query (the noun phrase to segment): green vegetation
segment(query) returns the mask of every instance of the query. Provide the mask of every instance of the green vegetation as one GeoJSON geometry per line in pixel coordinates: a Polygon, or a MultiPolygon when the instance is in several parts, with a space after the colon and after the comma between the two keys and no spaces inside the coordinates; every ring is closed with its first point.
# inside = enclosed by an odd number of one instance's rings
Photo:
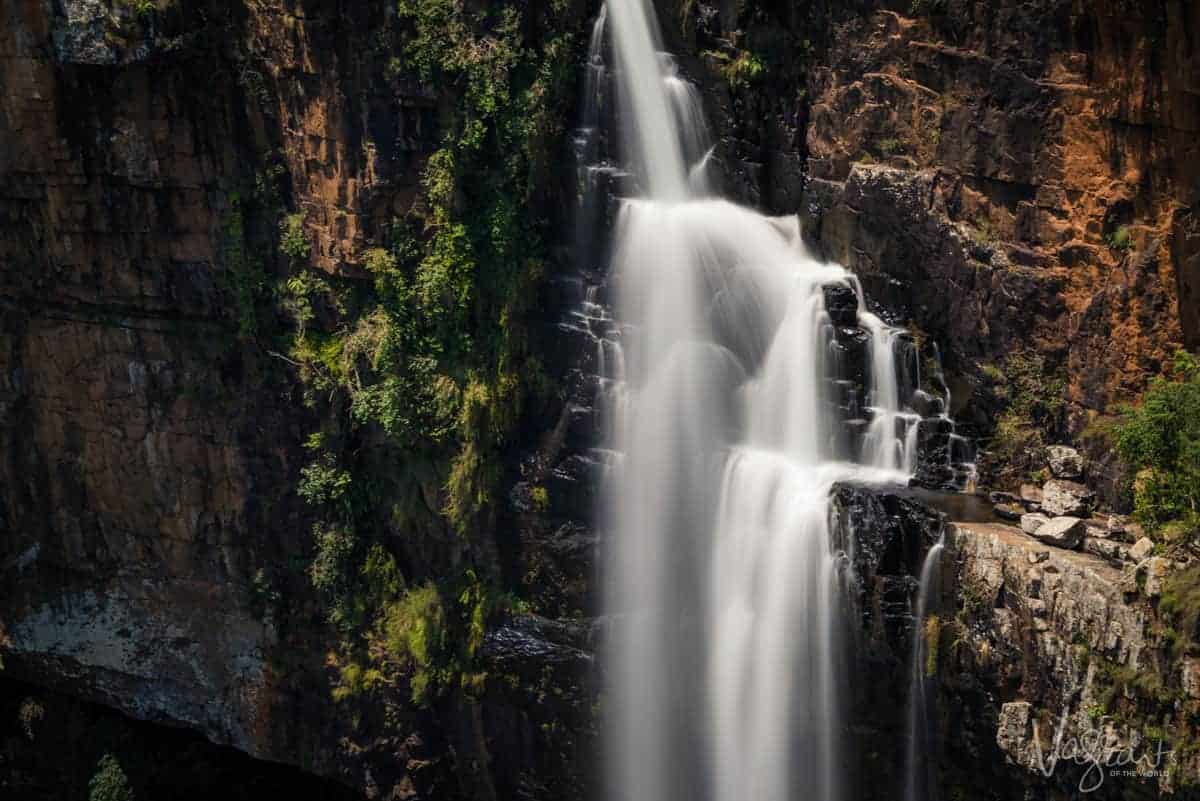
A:
{"type": "Polygon", "coordinates": [[[244,339],[252,339],[258,333],[259,325],[257,309],[267,285],[266,274],[262,261],[248,249],[244,205],[241,194],[234,191],[229,198],[229,209],[225,216],[221,240],[225,266],[223,281],[226,289],[232,294],[237,314],[239,336],[244,339]]]}
{"type": "Polygon", "coordinates": [[[1110,249],[1122,252],[1127,252],[1133,249],[1133,241],[1131,233],[1127,226],[1120,226],[1105,238],[1110,249]]]}
{"type": "Polygon", "coordinates": [[[302,262],[310,257],[311,249],[304,227],[304,213],[294,213],[284,217],[280,224],[280,250],[295,262],[302,262]]]}
{"type": "Polygon", "coordinates": [[[134,795],[127,776],[116,758],[111,754],[106,754],[99,760],[96,771],[89,782],[89,801],[133,801],[134,795]]]}
{"type": "Polygon", "coordinates": [[[482,679],[475,657],[489,620],[515,604],[476,559],[493,530],[505,453],[527,408],[550,391],[527,325],[545,268],[544,193],[559,150],[563,109],[573,94],[574,37],[563,33],[571,16],[564,0],[530,6],[504,3],[466,6],[453,0],[401,0],[397,8],[404,49],[385,65],[385,76],[413,70],[426,86],[452,93],[441,120],[443,140],[424,165],[421,199],[355,259],[367,281],[320,273],[306,264],[311,254],[302,214],[290,214],[279,223],[280,249],[292,267],[279,289],[279,300],[294,324],[282,349],[299,368],[308,403],[319,413],[322,425],[307,441],[312,461],[301,470],[297,491],[315,512],[314,551],[307,575],[326,601],[329,620],[341,634],[340,648],[330,657],[339,677],[335,695],[341,700],[405,680],[417,703],[428,703],[452,687],[471,693],[482,679]],[[405,576],[397,563],[398,543],[409,536],[429,539],[453,554],[454,571],[438,565],[441,580],[433,582],[417,569],[405,576]]]}
{"type": "Polygon", "coordinates": [[[884,139],[878,142],[878,147],[881,154],[886,157],[889,157],[903,152],[903,143],[898,139],[893,137],[884,139]]]}
{"type": "Polygon", "coordinates": [[[1048,371],[1043,356],[1034,352],[1018,352],[1009,356],[1002,369],[988,364],[981,367],[981,372],[992,384],[992,391],[1005,408],[998,419],[990,448],[993,458],[1004,464],[1027,473],[1040,468],[1044,461],[1045,448],[1060,424],[1064,408],[1065,382],[1048,371]]]}
{"type": "Polygon", "coordinates": [[[1165,581],[1158,609],[1159,616],[1169,625],[1164,634],[1172,653],[1194,653],[1200,649],[1200,587],[1200,566],[1193,566],[1170,575],[1165,581]]]}
{"type": "Polygon", "coordinates": [[[940,619],[937,615],[931,614],[926,619],[923,632],[925,647],[924,675],[928,678],[936,676],[938,667],[939,647],[942,627],[940,619]]]}
{"type": "Polygon", "coordinates": [[[1194,534],[1200,527],[1200,364],[1193,355],[1181,351],[1177,353],[1169,375],[1156,378],[1136,409],[1126,409],[1115,427],[1115,444],[1123,460],[1136,472],[1133,487],[1135,517],[1147,527],[1169,536],[1164,538],[1177,539],[1194,534]]]}
{"type": "Polygon", "coordinates": [[[757,54],[747,51],[739,51],[736,56],[731,56],[727,51],[707,50],[700,55],[712,60],[723,79],[733,88],[745,88],[758,81],[765,75],[766,67],[764,60],[757,54]]]}

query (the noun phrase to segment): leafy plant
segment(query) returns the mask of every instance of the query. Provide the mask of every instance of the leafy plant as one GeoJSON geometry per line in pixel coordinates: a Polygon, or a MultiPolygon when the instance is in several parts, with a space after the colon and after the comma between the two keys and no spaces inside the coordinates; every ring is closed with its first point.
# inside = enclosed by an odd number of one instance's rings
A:
{"type": "Polygon", "coordinates": [[[1137,409],[1125,409],[1115,428],[1115,443],[1121,458],[1137,472],[1133,483],[1135,516],[1146,526],[1159,530],[1175,521],[1190,530],[1200,529],[1200,364],[1192,354],[1181,351],[1176,355],[1169,375],[1154,379],[1137,409]]]}
{"type": "Polygon", "coordinates": [[[295,262],[301,262],[307,259],[311,253],[311,247],[308,240],[304,225],[304,213],[298,212],[286,216],[280,223],[280,250],[295,262]]]}
{"type": "Polygon", "coordinates": [[[134,795],[127,776],[116,758],[111,754],[105,754],[98,762],[96,771],[89,781],[89,801],[133,801],[134,795]]]}
{"type": "Polygon", "coordinates": [[[1133,240],[1131,232],[1127,226],[1120,226],[1111,233],[1106,239],[1108,245],[1111,249],[1122,252],[1126,252],[1133,249],[1133,240]]]}

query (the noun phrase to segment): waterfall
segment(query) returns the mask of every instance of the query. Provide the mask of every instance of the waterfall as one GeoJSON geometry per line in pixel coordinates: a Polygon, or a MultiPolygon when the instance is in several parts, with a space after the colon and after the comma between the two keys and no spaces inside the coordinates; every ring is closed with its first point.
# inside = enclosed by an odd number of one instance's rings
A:
{"type": "MultiPolygon", "coordinates": [[[[712,195],[706,172],[714,156],[699,94],[671,55],[662,52],[651,0],[611,0],[595,26],[612,38],[622,161],[640,189],[618,202],[611,258],[616,307],[609,341],[600,340],[601,382],[618,399],[608,421],[612,458],[603,511],[605,608],[612,622],[606,649],[608,798],[624,801],[781,801],[798,798],[838,801],[846,796],[843,644],[848,560],[832,543],[830,492],[838,480],[904,482],[914,469],[917,417],[905,404],[912,392],[897,361],[899,331],[863,309],[858,281],[842,267],[816,260],[803,245],[797,219],[768,217],[712,195]],[[867,386],[846,377],[839,342],[868,332],[867,386]],[[826,293],[852,289],[858,307],[831,313],[826,293]],[[869,394],[869,421],[856,398],[869,394]]],[[[588,66],[602,51],[594,38],[588,66]]]]}
{"type": "Polygon", "coordinates": [[[930,642],[926,626],[932,620],[928,617],[930,598],[936,598],[941,554],[944,548],[944,531],[942,537],[928,552],[922,564],[914,616],[914,627],[911,650],[910,682],[906,768],[905,801],[934,801],[936,785],[930,778],[929,744],[931,740],[930,700],[926,692],[930,677],[927,671],[930,642]]]}

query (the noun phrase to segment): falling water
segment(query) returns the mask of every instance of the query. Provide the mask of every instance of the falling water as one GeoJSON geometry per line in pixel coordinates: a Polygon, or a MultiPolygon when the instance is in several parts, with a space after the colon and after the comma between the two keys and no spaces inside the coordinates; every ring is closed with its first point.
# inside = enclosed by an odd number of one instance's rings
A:
{"type": "Polygon", "coordinates": [[[944,534],[928,552],[921,567],[915,615],[911,654],[908,733],[906,763],[905,801],[934,801],[936,784],[930,780],[929,744],[932,740],[930,728],[932,717],[929,713],[929,697],[926,692],[930,677],[927,670],[930,646],[936,647],[936,643],[930,643],[926,628],[929,618],[929,602],[936,597],[941,553],[944,547],[944,534]]]}
{"type": "Polygon", "coordinates": [[[870,332],[870,427],[862,449],[845,446],[834,388],[836,328],[825,306],[825,287],[858,285],[842,267],[817,261],[805,250],[796,218],[770,218],[711,195],[706,170],[713,154],[698,94],[669,55],[661,53],[655,13],[648,0],[609,0],[605,24],[613,40],[624,160],[641,186],[641,195],[622,199],[616,218],[612,262],[616,274],[618,335],[600,355],[605,369],[619,357],[621,389],[611,425],[616,468],[607,495],[606,607],[613,620],[610,648],[609,798],[631,801],[706,799],[713,801],[839,801],[844,795],[840,656],[846,558],[831,542],[830,491],[838,479],[906,481],[915,458],[915,416],[906,408],[896,356],[896,331],[874,315],[858,313],[858,327],[870,332]]]}

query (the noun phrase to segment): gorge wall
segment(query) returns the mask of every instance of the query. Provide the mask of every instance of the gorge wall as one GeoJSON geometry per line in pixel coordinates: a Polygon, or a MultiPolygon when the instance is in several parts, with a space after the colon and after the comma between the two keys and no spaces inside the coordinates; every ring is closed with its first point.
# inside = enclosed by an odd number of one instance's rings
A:
{"type": "MultiPolygon", "coordinates": [[[[555,798],[584,796],[592,781],[595,626],[590,396],[591,346],[555,328],[578,299],[566,249],[574,181],[566,148],[591,5],[537,2],[475,31],[440,3],[170,0],[147,8],[118,0],[19,1],[5,5],[0,32],[0,398],[4,458],[0,465],[0,641],[6,674],[143,719],[194,729],[209,739],[385,797],[555,798]],[[481,259],[464,315],[475,341],[456,365],[439,351],[457,405],[443,436],[397,437],[390,418],[355,418],[379,360],[350,356],[349,334],[370,335],[371,294],[394,266],[422,261],[448,222],[480,209],[479,185],[520,186],[521,246],[481,259]],[[342,502],[306,503],[299,490],[327,456],[372,502],[349,513],[390,555],[406,589],[447,582],[448,618],[479,585],[520,600],[488,607],[486,634],[431,700],[412,701],[409,664],[385,657],[370,689],[333,695],[386,632],[386,619],[348,636],[328,620],[329,595],[313,589],[314,525],[329,526],[342,502]],[[437,23],[470,43],[508,36],[522,45],[512,61],[459,59],[462,80],[430,81],[420,31],[437,23]],[[468,514],[445,513],[466,444],[488,476],[468,514]],[[532,94],[547,98],[516,140],[494,109],[532,94]],[[505,358],[477,356],[493,321],[521,321],[521,344],[497,346],[505,358]],[[513,69],[524,83],[489,101],[471,80],[513,69]],[[431,158],[450,149],[460,158],[448,189],[429,180],[431,158]],[[533,263],[507,295],[487,284],[500,265],[533,263]],[[524,397],[511,412],[469,399],[480,386],[487,397],[524,397]],[[483,121],[476,162],[465,161],[472,119],[483,121]],[[529,156],[500,176],[492,164],[513,149],[529,156]],[[300,297],[290,280],[321,281],[324,290],[300,297]]],[[[726,190],[775,213],[800,215],[813,246],[858,274],[886,317],[913,330],[931,361],[938,346],[957,420],[977,437],[1080,442],[1090,449],[1093,483],[1119,507],[1120,467],[1087,426],[1138,395],[1176,348],[1200,346],[1200,143],[1200,12],[1187,1],[745,2],[659,4],[665,37],[706,98],[726,190]],[[1036,414],[1012,414],[1032,392],[1036,414]]],[[[979,760],[1004,760],[991,744],[1013,677],[962,657],[986,713],[977,732],[966,714],[957,724],[979,760]]],[[[915,570],[931,536],[927,521],[908,530],[905,551],[864,568],[880,576],[880,624],[901,645],[902,610],[885,603],[915,570]]],[[[1010,490],[1038,466],[997,438],[983,476],[1010,490]]],[[[1036,657],[1052,687],[1078,672],[1053,652],[1036,657]]],[[[866,660],[877,667],[901,658],[882,644],[866,660]]],[[[1001,558],[983,546],[963,547],[979,565],[1001,558]]],[[[978,635],[1013,643],[1011,624],[978,635]]],[[[24,793],[44,799],[54,787],[33,782],[24,793]]]]}

